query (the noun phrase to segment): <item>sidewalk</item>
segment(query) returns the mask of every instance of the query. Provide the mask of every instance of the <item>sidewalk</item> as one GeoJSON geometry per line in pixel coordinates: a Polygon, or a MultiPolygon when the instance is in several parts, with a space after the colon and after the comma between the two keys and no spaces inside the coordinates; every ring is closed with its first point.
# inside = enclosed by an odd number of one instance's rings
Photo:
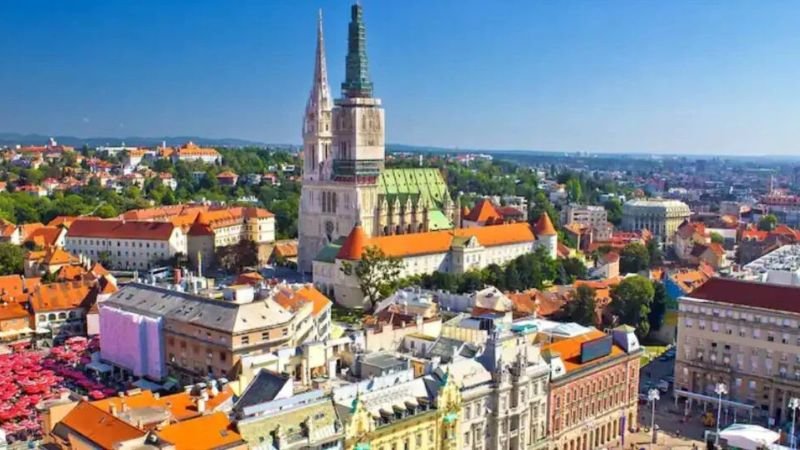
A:
{"type": "Polygon", "coordinates": [[[625,439],[625,447],[618,444],[608,446],[609,449],[618,450],[644,449],[649,450],[668,450],[672,449],[677,450],[692,450],[694,443],[696,449],[704,449],[705,447],[702,441],[668,434],[660,430],[658,434],[658,442],[655,444],[651,444],[651,433],[644,431],[627,435],[625,439]]]}

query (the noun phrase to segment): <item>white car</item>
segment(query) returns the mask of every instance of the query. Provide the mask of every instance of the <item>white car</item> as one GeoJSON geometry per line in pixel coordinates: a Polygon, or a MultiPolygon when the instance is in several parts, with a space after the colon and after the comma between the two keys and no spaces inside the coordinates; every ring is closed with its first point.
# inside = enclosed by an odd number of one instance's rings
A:
{"type": "Polygon", "coordinates": [[[656,385],[657,389],[661,392],[664,393],[668,392],[669,388],[669,384],[668,381],[661,379],[656,385]]]}

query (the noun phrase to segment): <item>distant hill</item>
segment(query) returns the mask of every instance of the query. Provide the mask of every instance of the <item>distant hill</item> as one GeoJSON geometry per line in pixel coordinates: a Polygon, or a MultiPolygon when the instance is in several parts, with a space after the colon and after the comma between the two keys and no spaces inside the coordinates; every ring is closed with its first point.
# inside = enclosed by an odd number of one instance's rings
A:
{"type": "Polygon", "coordinates": [[[247,146],[264,147],[270,146],[295,147],[290,145],[278,144],[269,144],[262,142],[231,138],[208,138],[196,136],[172,136],[150,137],[86,137],[64,136],[51,136],[36,134],[0,133],[0,146],[11,145],[43,145],[52,137],[60,144],[77,147],[87,146],[92,147],[107,145],[113,146],[123,144],[137,146],[155,146],[165,142],[170,146],[176,146],[191,141],[199,145],[215,147],[243,147],[247,146]]]}

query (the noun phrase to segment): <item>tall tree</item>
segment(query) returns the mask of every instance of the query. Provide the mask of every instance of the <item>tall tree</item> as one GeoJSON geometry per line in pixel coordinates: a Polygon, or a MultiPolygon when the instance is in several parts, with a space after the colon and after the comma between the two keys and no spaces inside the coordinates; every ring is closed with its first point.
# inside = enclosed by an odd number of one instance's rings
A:
{"type": "Polygon", "coordinates": [[[650,261],[650,256],[647,247],[640,243],[634,242],[625,246],[621,252],[620,257],[620,270],[624,273],[637,273],[648,268],[650,261]]]}
{"type": "Polygon", "coordinates": [[[654,294],[650,312],[648,316],[648,320],[651,331],[658,331],[663,324],[664,318],[666,312],[667,306],[666,290],[663,284],[659,282],[653,282],[654,294]]]}
{"type": "Polygon", "coordinates": [[[585,285],[580,285],[572,295],[572,299],[566,304],[566,309],[570,319],[584,326],[595,326],[596,316],[596,292],[592,287],[585,285]]]}
{"type": "Polygon", "coordinates": [[[654,295],[654,288],[649,279],[637,275],[625,279],[612,289],[611,294],[612,299],[610,305],[612,313],[616,316],[621,323],[630,325],[636,328],[637,335],[640,339],[646,337],[650,330],[649,316],[654,295]]]}
{"type": "Polygon", "coordinates": [[[354,264],[347,262],[343,263],[341,270],[346,275],[355,275],[358,280],[360,288],[370,305],[370,309],[374,309],[378,302],[385,296],[389,294],[388,290],[398,281],[403,265],[402,260],[396,257],[386,255],[379,247],[371,246],[365,249],[359,261],[354,264]]]}
{"type": "Polygon", "coordinates": [[[646,247],[648,254],[648,266],[651,268],[660,267],[663,263],[663,253],[656,238],[651,238],[647,243],[646,247]]]}
{"type": "Polygon", "coordinates": [[[0,246],[0,275],[22,274],[23,270],[25,251],[22,247],[13,244],[3,243],[0,246]]]}

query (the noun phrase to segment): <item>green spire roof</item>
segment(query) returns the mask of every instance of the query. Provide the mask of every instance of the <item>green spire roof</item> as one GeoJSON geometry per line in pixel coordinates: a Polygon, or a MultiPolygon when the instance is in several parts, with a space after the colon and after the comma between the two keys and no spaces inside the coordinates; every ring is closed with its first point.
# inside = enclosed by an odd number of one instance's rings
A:
{"type": "Polygon", "coordinates": [[[372,97],[373,87],[369,77],[368,62],[366,51],[366,36],[365,27],[363,21],[363,13],[361,5],[357,3],[351,7],[351,22],[349,23],[348,40],[348,52],[346,58],[346,78],[342,85],[342,93],[345,98],[368,98],[372,97]]]}

